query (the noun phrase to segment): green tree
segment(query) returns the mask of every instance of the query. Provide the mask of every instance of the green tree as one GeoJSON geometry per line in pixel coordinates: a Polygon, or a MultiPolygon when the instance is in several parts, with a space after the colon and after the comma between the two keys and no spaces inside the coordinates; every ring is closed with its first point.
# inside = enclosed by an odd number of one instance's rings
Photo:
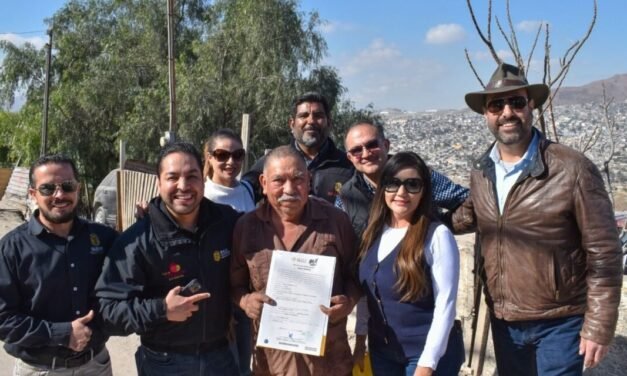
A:
{"type": "Polygon", "coordinates": [[[195,60],[186,61],[181,65],[180,96],[180,128],[182,136],[194,140],[205,140],[213,130],[224,127],[239,129],[242,113],[251,114],[253,126],[250,149],[253,155],[259,155],[265,149],[289,141],[287,122],[292,101],[295,96],[307,90],[322,89],[333,104],[343,91],[339,78],[333,69],[318,65],[326,52],[326,43],[316,29],[321,22],[317,13],[305,14],[298,11],[297,1],[285,0],[257,1],[249,0],[236,1],[223,0],[215,3],[211,15],[219,22],[207,22],[203,33],[207,37],[194,45],[195,60]]]}
{"type": "MultiPolygon", "coordinates": [[[[295,0],[177,0],[175,12],[177,95],[179,137],[195,142],[199,146],[214,129],[227,127],[239,130],[242,114],[250,113],[253,123],[251,152],[258,155],[263,149],[287,142],[289,136],[287,121],[293,97],[314,88],[328,96],[333,107],[337,125],[350,117],[345,111],[359,113],[348,102],[342,103],[343,88],[335,69],[319,65],[326,51],[326,43],[317,30],[320,23],[318,13],[301,13],[295,0]]],[[[64,152],[74,157],[87,181],[94,185],[111,169],[116,166],[118,140],[127,140],[127,157],[152,162],[156,159],[159,138],[168,128],[168,83],[166,9],[166,0],[71,0],[48,21],[53,33],[54,57],[52,62],[48,145],[51,152],[64,152]]],[[[28,163],[37,156],[39,148],[38,138],[41,121],[45,52],[30,45],[19,47],[7,42],[0,42],[5,55],[0,74],[0,104],[5,108],[12,106],[17,91],[25,92],[27,102],[13,119],[15,142],[8,143],[7,158],[28,163]]]]}

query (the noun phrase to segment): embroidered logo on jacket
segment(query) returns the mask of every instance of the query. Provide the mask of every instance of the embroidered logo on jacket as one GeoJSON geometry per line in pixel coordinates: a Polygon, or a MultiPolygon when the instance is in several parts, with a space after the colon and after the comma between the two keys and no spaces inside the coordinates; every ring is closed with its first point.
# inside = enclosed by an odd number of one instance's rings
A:
{"type": "Polygon", "coordinates": [[[215,262],[219,262],[224,259],[225,259],[231,255],[231,251],[229,249],[225,248],[225,249],[213,251],[213,258],[215,262]]]}
{"type": "Polygon", "coordinates": [[[178,279],[184,276],[181,265],[174,262],[171,262],[168,266],[168,270],[161,274],[165,277],[169,279],[168,280],[172,281],[173,280],[178,279]]]}
{"type": "Polygon", "coordinates": [[[101,243],[99,238],[96,233],[91,233],[89,236],[90,241],[91,245],[90,250],[90,254],[97,255],[97,254],[101,254],[104,252],[104,248],[101,245],[101,243]]]}

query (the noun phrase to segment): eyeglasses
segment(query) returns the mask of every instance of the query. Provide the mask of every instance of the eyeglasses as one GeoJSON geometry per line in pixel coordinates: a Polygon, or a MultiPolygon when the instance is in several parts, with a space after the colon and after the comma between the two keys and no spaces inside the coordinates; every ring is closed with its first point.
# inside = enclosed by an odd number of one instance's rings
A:
{"type": "Polygon", "coordinates": [[[520,96],[513,96],[513,97],[494,99],[487,103],[486,107],[488,112],[493,114],[497,114],[503,111],[506,104],[510,106],[513,109],[518,110],[522,110],[526,106],[528,102],[527,98],[520,96]]]}
{"type": "Polygon", "coordinates": [[[232,152],[230,152],[226,150],[220,149],[216,149],[210,154],[220,162],[226,162],[232,157],[234,161],[242,161],[245,156],[245,150],[243,149],[239,149],[232,152]]]}
{"type": "Polygon", "coordinates": [[[385,192],[392,193],[397,193],[401,186],[404,186],[406,191],[410,193],[415,194],[420,193],[422,190],[424,185],[422,180],[418,178],[411,178],[403,180],[396,178],[392,178],[383,183],[383,187],[385,192]]]}
{"type": "Polygon", "coordinates": [[[50,196],[54,194],[59,187],[63,193],[71,193],[76,191],[78,187],[78,183],[73,181],[66,181],[59,184],[52,183],[48,183],[42,184],[37,187],[38,192],[43,196],[50,196]]]}
{"type": "Polygon", "coordinates": [[[370,152],[380,149],[380,144],[378,139],[374,139],[372,140],[365,143],[366,144],[356,146],[348,150],[348,153],[352,155],[354,157],[359,157],[363,155],[364,150],[366,150],[370,152]]]}

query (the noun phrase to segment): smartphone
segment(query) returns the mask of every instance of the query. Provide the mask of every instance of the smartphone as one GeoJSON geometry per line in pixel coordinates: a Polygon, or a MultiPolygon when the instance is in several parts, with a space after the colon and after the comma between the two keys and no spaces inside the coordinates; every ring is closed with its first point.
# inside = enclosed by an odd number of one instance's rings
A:
{"type": "Polygon", "coordinates": [[[186,285],[181,289],[180,294],[180,295],[185,296],[191,296],[200,292],[203,290],[202,285],[198,279],[194,278],[186,285]]]}

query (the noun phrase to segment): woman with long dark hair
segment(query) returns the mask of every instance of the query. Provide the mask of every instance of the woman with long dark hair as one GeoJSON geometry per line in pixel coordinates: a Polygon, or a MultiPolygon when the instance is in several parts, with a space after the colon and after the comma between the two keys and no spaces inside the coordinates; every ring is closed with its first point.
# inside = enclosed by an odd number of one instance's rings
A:
{"type": "Polygon", "coordinates": [[[368,327],[368,337],[373,373],[377,375],[457,375],[464,358],[463,345],[460,328],[454,328],[455,308],[459,274],[459,252],[452,233],[443,225],[433,218],[431,210],[431,186],[430,171],[422,159],[414,152],[401,152],[390,158],[384,167],[371,210],[369,223],[364,233],[360,251],[359,281],[366,294],[370,316],[368,327]]]}

